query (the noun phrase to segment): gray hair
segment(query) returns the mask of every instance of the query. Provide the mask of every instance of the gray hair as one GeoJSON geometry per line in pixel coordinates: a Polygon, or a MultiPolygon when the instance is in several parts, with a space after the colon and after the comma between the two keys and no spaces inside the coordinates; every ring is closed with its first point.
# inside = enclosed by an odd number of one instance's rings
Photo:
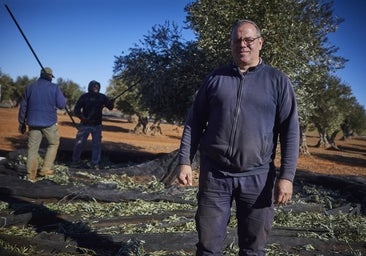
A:
{"type": "Polygon", "coordinates": [[[233,33],[237,27],[241,26],[243,24],[248,23],[254,26],[256,30],[257,34],[257,36],[261,36],[261,31],[257,24],[253,21],[245,19],[239,19],[238,21],[237,19],[233,25],[232,24],[230,38],[231,41],[233,37],[233,33]]]}

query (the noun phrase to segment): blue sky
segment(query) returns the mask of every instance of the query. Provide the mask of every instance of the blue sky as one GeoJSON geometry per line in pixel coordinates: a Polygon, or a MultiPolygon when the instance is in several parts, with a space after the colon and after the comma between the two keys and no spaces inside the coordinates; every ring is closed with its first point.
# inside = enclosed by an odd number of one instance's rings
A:
{"type": "MultiPolygon", "coordinates": [[[[3,4],[9,7],[41,62],[43,66],[50,66],[54,71],[56,78],[70,79],[85,89],[90,80],[98,80],[101,84],[103,93],[108,85],[113,74],[114,56],[119,56],[125,53],[147,34],[154,25],[172,21],[182,26],[186,15],[184,8],[191,0],[62,0],[9,0],[2,3],[0,7],[0,68],[2,72],[9,75],[14,79],[19,76],[35,77],[39,75],[40,67],[3,4]]],[[[366,66],[365,62],[366,52],[364,48],[366,33],[366,0],[334,0],[334,14],[346,19],[340,26],[337,32],[330,35],[330,42],[340,48],[337,54],[349,60],[345,68],[337,73],[344,83],[350,86],[359,103],[366,107],[366,66]]],[[[183,36],[189,40],[194,36],[191,31],[183,31],[183,36]]]]}

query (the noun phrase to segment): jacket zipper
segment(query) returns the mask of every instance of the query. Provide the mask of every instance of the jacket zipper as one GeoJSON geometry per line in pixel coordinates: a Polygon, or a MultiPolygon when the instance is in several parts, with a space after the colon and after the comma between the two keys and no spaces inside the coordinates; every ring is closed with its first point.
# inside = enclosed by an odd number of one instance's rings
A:
{"type": "Polygon", "coordinates": [[[228,155],[231,156],[233,152],[234,142],[234,141],[236,137],[236,133],[238,125],[238,118],[240,111],[241,102],[243,93],[244,82],[244,78],[242,77],[241,76],[239,83],[237,95],[237,99],[235,109],[233,123],[233,127],[231,131],[229,142],[229,146],[228,155]]]}

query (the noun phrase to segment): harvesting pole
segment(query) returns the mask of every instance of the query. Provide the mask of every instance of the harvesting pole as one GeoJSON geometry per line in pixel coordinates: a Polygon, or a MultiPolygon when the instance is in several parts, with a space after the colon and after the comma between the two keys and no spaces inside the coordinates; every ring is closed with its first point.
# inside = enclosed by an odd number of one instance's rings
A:
{"type": "MultiPolygon", "coordinates": [[[[143,79],[141,78],[139,79],[134,83],[126,89],[113,98],[113,100],[115,100],[124,94],[128,91],[130,90],[139,84],[143,79]]],[[[163,65],[159,65],[157,68],[157,70],[161,70],[163,67],[163,65]]]]}
{"type": "MultiPolygon", "coordinates": [[[[37,61],[41,68],[45,73],[47,73],[44,69],[44,68],[38,57],[32,47],[27,38],[23,32],[21,28],[18,23],[13,14],[9,8],[5,3],[5,7],[13,20],[17,27],[27,44],[37,61]]],[[[72,116],[67,107],[66,105],[65,108],[65,109],[71,120],[74,126],[77,127],[77,126],[72,116]]]]}
{"type": "Polygon", "coordinates": [[[124,94],[128,91],[132,89],[134,87],[138,85],[142,80],[143,79],[140,79],[132,85],[130,86],[126,89],[120,93],[112,99],[114,101],[118,98],[124,94]]]}

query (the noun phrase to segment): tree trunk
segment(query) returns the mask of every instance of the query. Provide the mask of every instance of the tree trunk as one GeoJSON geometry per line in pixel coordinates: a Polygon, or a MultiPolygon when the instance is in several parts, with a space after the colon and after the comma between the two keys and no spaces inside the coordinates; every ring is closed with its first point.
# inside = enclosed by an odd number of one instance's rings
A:
{"type": "Polygon", "coordinates": [[[317,127],[317,128],[319,135],[319,140],[316,146],[317,147],[322,147],[326,149],[329,149],[331,146],[328,140],[328,138],[327,134],[326,129],[319,127],[317,127]]]}
{"type": "Polygon", "coordinates": [[[341,128],[343,135],[341,140],[346,140],[355,136],[355,134],[348,121],[346,120],[341,126],[341,128]]]}
{"type": "Polygon", "coordinates": [[[308,147],[306,137],[306,133],[307,127],[305,124],[304,126],[300,125],[300,154],[303,155],[310,155],[310,153],[308,147]]]}
{"type": "Polygon", "coordinates": [[[136,126],[134,129],[134,133],[137,134],[143,134],[141,133],[147,134],[149,130],[148,122],[148,118],[146,117],[142,117],[140,115],[136,126]]]}
{"type": "Polygon", "coordinates": [[[155,120],[153,124],[152,126],[151,124],[150,131],[151,135],[155,136],[164,134],[162,132],[162,130],[160,126],[161,120],[159,119],[157,120],[155,120]]]}
{"type": "Polygon", "coordinates": [[[330,140],[328,140],[332,149],[339,150],[340,150],[336,144],[335,139],[339,131],[340,130],[335,130],[337,131],[334,131],[330,137],[328,135],[329,139],[330,140]]]}

